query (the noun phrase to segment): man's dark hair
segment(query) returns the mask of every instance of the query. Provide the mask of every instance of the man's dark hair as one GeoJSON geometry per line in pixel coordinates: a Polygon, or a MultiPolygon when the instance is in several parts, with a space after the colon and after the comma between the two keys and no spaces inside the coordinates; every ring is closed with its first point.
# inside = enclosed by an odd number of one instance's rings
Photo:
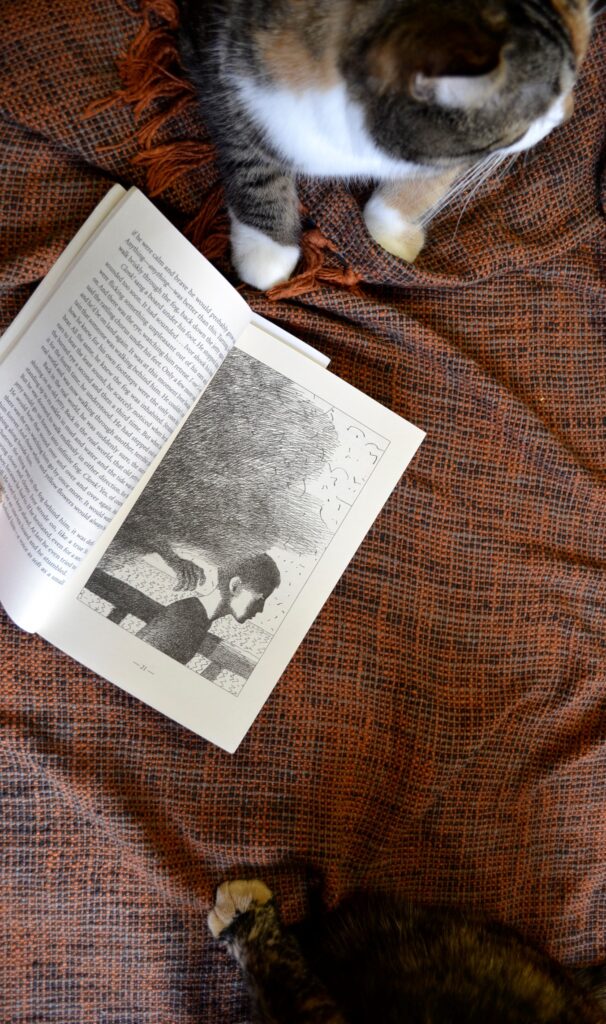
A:
{"type": "Polygon", "coordinates": [[[274,560],[266,553],[261,553],[219,568],[217,578],[220,589],[224,591],[233,577],[239,577],[243,585],[259,593],[266,599],[280,585],[281,579],[279,570],[274,560]]]}

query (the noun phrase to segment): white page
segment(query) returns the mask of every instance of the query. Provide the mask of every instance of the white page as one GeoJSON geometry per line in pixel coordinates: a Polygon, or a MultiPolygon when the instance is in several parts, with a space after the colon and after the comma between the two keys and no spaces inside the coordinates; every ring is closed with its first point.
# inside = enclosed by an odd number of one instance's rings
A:
{"type": "Polygon", "coordinates": [[[251,311],[250,323],[274,337],[282,341],[289,346],[309,358],[320,366],[327,368],[330,362],[328,357],[283,328],[255,312],[251,311]]]}
{"type": "MultiPolygon", "coordinates": [[[[186,667],[127,630],[142,627],[132,615],[119,625],[106,617],[112,606],[92,592],[89,578],[105,555],[104,564],[120,539],[116,534],[148,483],[151,503],[155,501],[152,467],[121,513],[64,589],[64,598],[41,632],[49,641],[95,671],[178,722],[231,752],[236,749],[424,437],[424,433],[325,371],[252,326],[245,331],[231,359],[250,360],[252,371],[261,363],[265,379],[295,383],[299,402],[323,441],[301,436],[300,442],[322,447],[323,454],[313,474],[301,481],[310,502],[302,516],[319,516],[313,527],[322,520],[322,541],[311,540],[314,550],[303,553],[289,547],[290,541],[271,547],[269,554],[280,570],[280,586],[268,597],[264,610],[247,623],[237,624],[229,614],[211,623],[212,638],[223,661],[210,660],[207,666],[198,654],[186,667]]],[[[157,586],[164,587],[163,606],[183,598],[212,599],[218,590],[209,565],[207,580],[189,595],[174,590],[174,579],[153,553],[139,556],[109,577],[137,589],[137,573],[143,573],[157,597],[157,586]]],[[[188,480],[185,490],[189,523],[203,522],[214,502],[213,482],[204,475],[209,463],[200,451],[198,487],[188,480]],[[202,516],[195,496],[204,496],[202,516]]],[[[213,393],[226,378],[227,362],[187,422],[202,423],[213,393]]],[[[273,451],[267,450],[267,463],[279,458],[280,440],[273,451]]],[[[238,479],[232,468],[235,513],[238,502],[238,479]]],[[[218,528],[223,530],[223,513],[217,500],[218,528]]],[[[302,518],[294,535],[310,530],[302,518]]],[[[165,465],[179,453],[179,437],[165,465]]],[[[229,544],[231,527],[226,516],[225,541],[229,544]]],[[[187,557],[197,557],[192,551],[175,545],[187,557]]],[[[296,431],[289,434],[288,444],[297,444],[296,431]]],[[[268,412],[262,407],[259,423],[268,412]]],[[[230,479],[230,465],[224,471],[230,479]]]]}
{"type": "Polygon", "coordinates": [[[147,467],[209,381],[251,316],[246,302],[140,192],[133,190],[108,216],[0,367],[0,474],[6,495],[0,517],[0,599],[11,616],[22,628],[33,630],[59,597],[63,585],[114,516],[147,467]]]}

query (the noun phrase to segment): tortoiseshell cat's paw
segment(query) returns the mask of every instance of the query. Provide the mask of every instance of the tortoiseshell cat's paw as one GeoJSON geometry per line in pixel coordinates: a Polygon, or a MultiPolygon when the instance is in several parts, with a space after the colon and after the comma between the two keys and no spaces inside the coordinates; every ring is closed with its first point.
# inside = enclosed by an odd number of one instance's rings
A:
{"type": "Polygon", "coordinates": [[[364,211],[364,220],[368,231],[371,236],[382,248],[408,262],[413,263],[423,247],[425,240],[425,233],[421,226],[408,220],[397,210],[386,203],[381,196],[375,193],[366,204],[364,211]]]}
{"type": "Polygon", "coordinates": [[[208,926],[215,939],[228,927],[238,915],[252,909],[257,905],[263,905],[272,899],[272,893],[264,883],[258,880],[237,880],[223,882],[217,889],[214,908],[208,916],[208,926]]]}

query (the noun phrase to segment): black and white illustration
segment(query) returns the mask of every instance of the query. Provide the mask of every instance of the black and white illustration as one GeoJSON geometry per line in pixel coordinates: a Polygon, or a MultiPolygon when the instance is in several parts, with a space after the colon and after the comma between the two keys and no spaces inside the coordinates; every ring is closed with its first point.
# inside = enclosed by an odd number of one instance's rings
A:
{"type": "Polygon", "coordinates": [[[230,353],[93,572],[79,598],[84,604],[236,697],[281,628],[288,628],[286,616],[366,486],[390,442],[339,409],[237,348],[230,353]]]}

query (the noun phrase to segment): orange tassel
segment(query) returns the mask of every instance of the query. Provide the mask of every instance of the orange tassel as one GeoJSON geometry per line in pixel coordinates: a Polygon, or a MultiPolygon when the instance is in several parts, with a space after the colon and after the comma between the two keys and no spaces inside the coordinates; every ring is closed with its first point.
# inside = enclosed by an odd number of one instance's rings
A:
{"type": "Polygon", "coordinates": [[[266,295],[273,301],[293,298],[312,291],[325,284],[330,284],[344,287],[358,295],[362,294],[359,287],[362,277],[350,268],[326,265],[326,251],[337,252],[336,246],[316,227],[305,232],[302,238],[302,251],[304,268],[299,274],[269,290],[266,295]]]}
{"type": "Polygon", "coordinates": [[[224,202],[223,188],[218,184],[207,195],[202,206],[197,214],[186,226],[184,232],[191,242],[197,248],[210,260],[215,260],[226,256],[229,246],[229,222],[224,202]]]}
{"type": "Polygon", "coordinates": [[[147,172],[146,178],[150,196],[157,196],[169,188],[180,178],[212,160],[214,155],[214,148],[212,144],[194,140],[188,140],[161,144],[145,148],[133,158],[133,163],[144,166],[147,172]]]}

